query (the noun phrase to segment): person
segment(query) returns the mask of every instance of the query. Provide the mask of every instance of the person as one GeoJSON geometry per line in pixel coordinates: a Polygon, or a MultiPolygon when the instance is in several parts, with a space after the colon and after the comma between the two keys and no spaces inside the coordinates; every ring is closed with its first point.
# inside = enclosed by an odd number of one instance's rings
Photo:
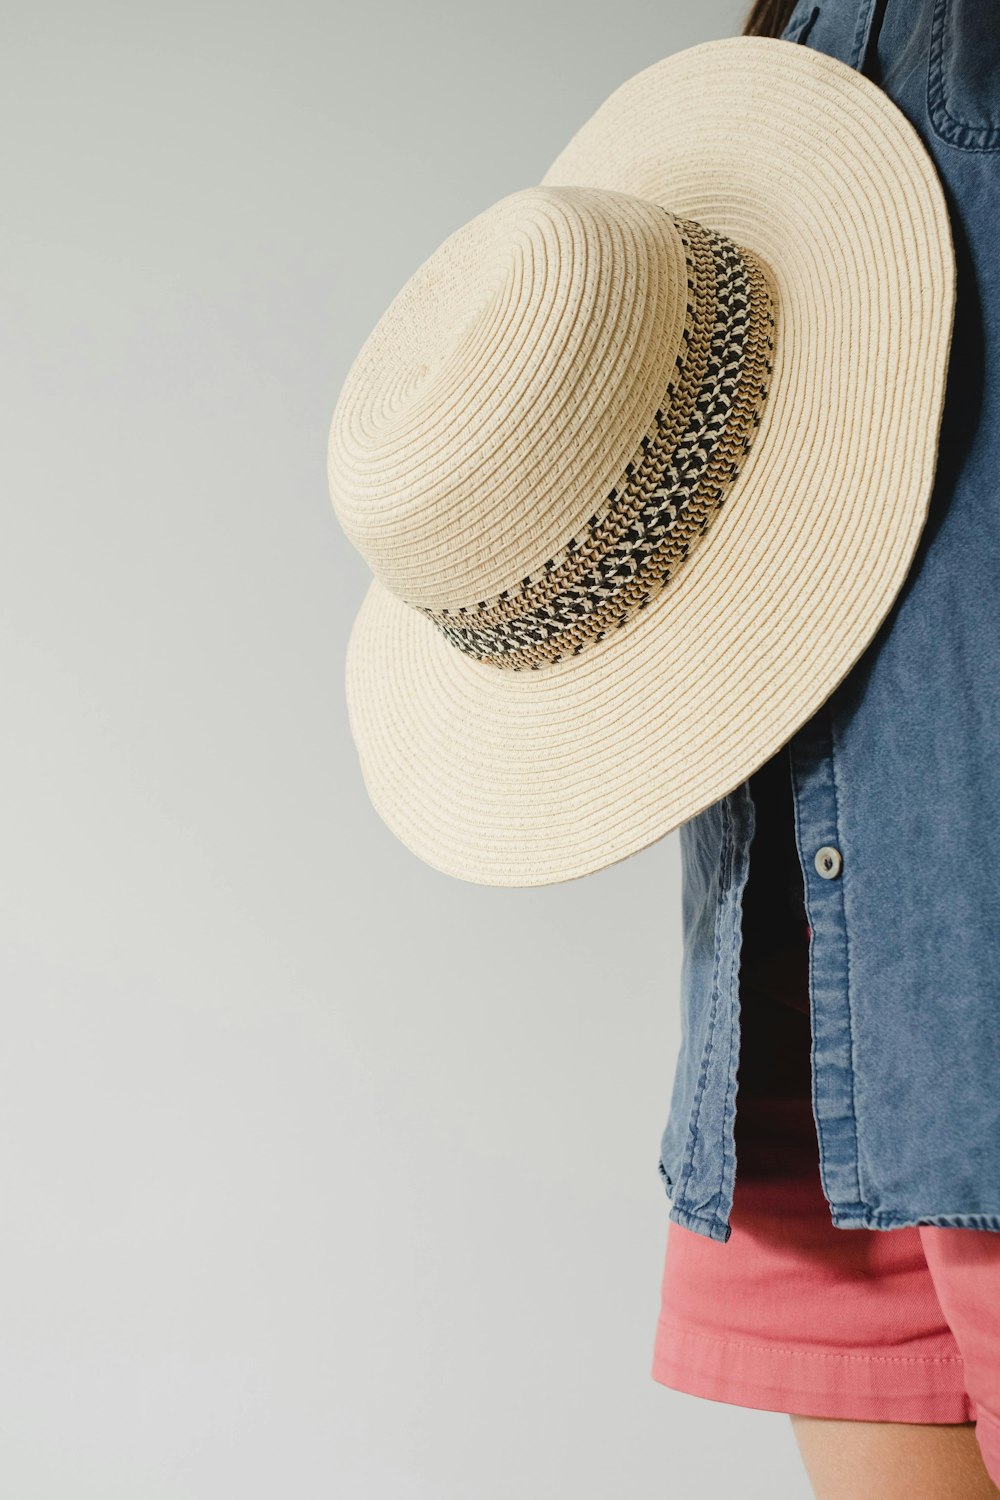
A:
{"type": "MultiPolygon", "coordinates": [[[[373,573],[347,642],[344,691],[365,788],[386,826],[435,870],[480,884],[530,886],[577,878],[622,860],[679,828],[683,871],[682,1035],[657,1169],[671,1206],[652,1375],[690,1395],[789,1413],[817,1488],[827,1496],[982,1495],[1000,1478],[1000,901],[992,874],[1000,839],[1000,621],[994,608],[999,557],[1000,265],[993,245],[1000,124],[998,40],[988,0],[800,0],[789,13],[772,0],[747,20],[753,34],[716,39],[665,57],[619,85],[563,146],[538,183],[507,195],[452,232],[397,293],[353,360],[331,418],[327,467],[335,515],[373,573]]],[[[615,945],[623,967],[651,936],[611,910],[594,939],[615,945]]]]}
{"type": "Polygon", "coordinates": [[[810,1481],[822,1500],[1000,1496],[1000,1111],[1000,1022],[994,949],[997,911],[989,853],[997,795],[997,628],[993,603],[1000,555],[999,288],[993,239],[1000,203],[1000,25],[990,0],[756,0],[743,34],[775,37],[829,53],[863,72],[903,109],[933,155],[948,197],[958,263],[958,300],[935,492],[922,549],[888,622],[821,712],[735,791],[682,826],[687,1027],[658,1165],[672,1204],[653,1354],[653,1379],[694,1396],[789,1414],[810,1481]],[[719,954],[737,970],[740,1039],[733,1134],[736,1168],[730,1213],[700,1187],[696,1145],[714,1174],[726,1145],[699,1123],[697,1107],[710,1055],[695,1020],[715,1006],[719,954]]]}

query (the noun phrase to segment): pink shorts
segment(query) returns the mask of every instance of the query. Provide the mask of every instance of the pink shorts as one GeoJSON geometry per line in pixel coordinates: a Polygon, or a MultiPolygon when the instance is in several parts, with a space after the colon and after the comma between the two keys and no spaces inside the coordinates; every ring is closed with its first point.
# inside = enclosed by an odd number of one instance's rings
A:
{"type": "Polygon", "coordinates": [[[822,1187],[810,1097],[808,1002],[780,1005],[756,995],[744,1003],[743,1042],[737,1102],[737,1174],[729,1242],[714,1241],[670,1221],[651,1376],[665,1386],[700,1397],[752,1408],[823,1417],[920,1423],[974,1422],[987,1470],[1000,1485],[1000,1232],[929,1225],[879,1230],[835,1228],[822,1187]]]}

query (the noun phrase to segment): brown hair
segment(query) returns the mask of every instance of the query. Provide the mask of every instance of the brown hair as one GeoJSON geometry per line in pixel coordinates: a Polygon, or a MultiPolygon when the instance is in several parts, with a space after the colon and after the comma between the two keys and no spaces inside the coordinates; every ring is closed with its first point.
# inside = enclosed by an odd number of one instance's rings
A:
{"type": "Polygon", "coordinates": [[[796,0],[755,0],[744,22],[742,34],[780,37],[788,22],[795,7],[796,0]]]}

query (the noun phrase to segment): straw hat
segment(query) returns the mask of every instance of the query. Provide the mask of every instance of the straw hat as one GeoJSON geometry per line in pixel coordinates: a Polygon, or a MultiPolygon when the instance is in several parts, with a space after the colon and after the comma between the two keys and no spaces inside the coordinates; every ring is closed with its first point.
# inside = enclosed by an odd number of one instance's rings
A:
{"type": "Polygon", "coordinates": [[[368,796],[391,831],[436,870],[483,885],[532,886],[580,877],[641,850],[731,791],[783,745],[843,680],[889,610],[912,562],[931,494],[953,316],[956,273],[946,204],[930,155],[904,114],[872,81],[830,55],[782,40],[744,35],[694,46],[658,61],[618,87],[573,137],[538,185],[511,193],[451,234],[402,287],[356,356],[337,400],[330,431],[328,472],[336,516],[375,574],[351,629],[345,670],[349,719],[368,796]]]}

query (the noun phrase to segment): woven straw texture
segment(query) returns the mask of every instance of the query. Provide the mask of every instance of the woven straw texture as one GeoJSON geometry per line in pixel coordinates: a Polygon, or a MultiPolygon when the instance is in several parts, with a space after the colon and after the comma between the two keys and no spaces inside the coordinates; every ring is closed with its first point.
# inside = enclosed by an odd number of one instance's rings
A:
{"type": "Polygon", "coordinates": [[[459,230],[409,280],[355,359],[334,412],[328,456],[336,515],[375,573],[350,633],[345,673],[349,720],[369,798],[389,829],[429,866],[461,879],[497,886],[533,886],[581,877],[640,851],[726,794],[775,753],[830,695],[869,643],[904,581],[925,521],[933,482],[954,310],[954,257],[945,199],[932,161],[915,130],[877,85],[831,56],[768,37],[730,37],[677,52],[627,80],[590,116],[534,189],[512,195],[459,230]],[[652,602],[573,656],[524,671],[509,671],[457,649],[430,614],[492,600],[544,566],[603,499],[647,430],[685,327],[685,260],[679,220],[691,220],[747,249],[766,271],[777,313],[767,401],[737,476],[706,532],[652,602]]]}

